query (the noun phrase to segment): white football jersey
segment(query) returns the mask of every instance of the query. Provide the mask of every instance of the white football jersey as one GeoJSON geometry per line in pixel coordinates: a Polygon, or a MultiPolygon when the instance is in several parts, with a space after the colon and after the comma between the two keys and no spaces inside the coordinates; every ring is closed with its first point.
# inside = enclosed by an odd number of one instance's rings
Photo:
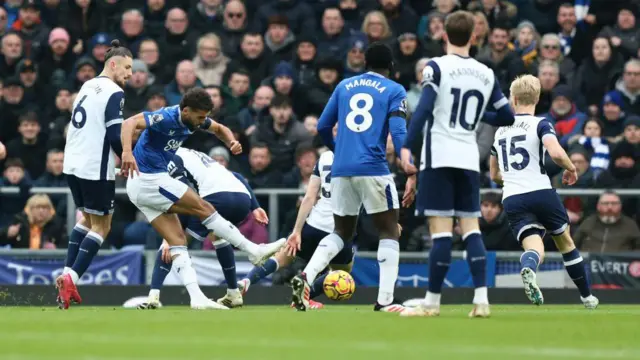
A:
{"type": "Polygon", "coordinates": [[[204,153],[189,149],[180,147],[176,152],[175,156],[182,160],[182,165],[188,174],[189,181],[196,186],[199,194],[203,198],[214,193],[227,192],[232,192],[243,193],[250,195],[244,184],[236,178],[234,174],[204,153]]]}
{"type": "Polygon", "coordinates": [[[321,155],[315,168],[312,176],[320,177],[321,183],[319,198],[315,205],[312,209],[307,219],[307,223],[317,229],[330,233],[334,231],[334,223],[333,212],[331,204],[331,168],[333,163],[334,155],[332,151],[326,151],[321,155]]]}
{"type": "Polygon", "coordinates": [[[124,92],[117,84],[107,77],[99,76],[84,83],[74,101],[71,119],[68,129],[64,154],[64,163],[63,172],[87,180],[115,180],[115,153],[111,147],[107,137],[107,128],[123,122],[122,110],[124,105],[124,92]]]}
{"type": "Polygon", "coordinates": [[[426,123],[424,129],[425,136],[421,157],[420,169],[448,167],[475,171],[479,171],[479,153],[476,138],[476,125],[481,119],[487,106],[491,103],[496,110],[509,104],[503,94],[492,70],[475,59],[456,55],[446,55],[441,57],[433,58],[424,69],[422,85],[425,90],[429,87],[435,91],[436,97],[433,109],[433,120],[426,123]]]}
{"type": "Polygon", "coordinates": [[[556,136],[554,128],[549,121],[542,118],[529,115],[516,115],[514,125],[505,127],[500,127],[496,133],[491,151],[493,156],[497,156],[498,163],[504,183],[503,190],[503,200],[510,196],[539,190],[552,188],[550,180],[544,168],[544,156],[546,151],[541,140],[546,136],[556,136]]]}

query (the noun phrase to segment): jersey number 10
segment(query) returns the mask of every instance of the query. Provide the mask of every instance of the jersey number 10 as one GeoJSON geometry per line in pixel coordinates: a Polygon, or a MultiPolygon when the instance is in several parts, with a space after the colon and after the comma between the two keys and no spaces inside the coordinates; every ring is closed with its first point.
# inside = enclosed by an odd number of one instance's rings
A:
{"type": "Polygon", "coordinates": [[[450,121],[450,128],[455,128],[458,122],[465,129],[472,132],[475,128],[484,107],[484,95],[479,91],[474,89],[466,91],[461,96],[461,89],[457,88],[452,88],[450,93],[454,96],[452,107],[450,121]],[[466,117],[468,101],[471,97],[475,97],[477,101],[475,115],[471,124],[467,121],[466,117]]]}

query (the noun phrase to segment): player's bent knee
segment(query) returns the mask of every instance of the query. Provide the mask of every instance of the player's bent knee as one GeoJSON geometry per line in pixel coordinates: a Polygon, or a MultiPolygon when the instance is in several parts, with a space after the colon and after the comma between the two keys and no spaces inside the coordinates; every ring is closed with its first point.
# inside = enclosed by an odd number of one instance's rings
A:
{"type": "Polygon", "coordinates": [[[459,222],[460,228],[463,234],[466,234],[473,231],[479,231],[480,228],[478,218],[474,217],[470,217],[468,218],[459,218],[459,222]]]}

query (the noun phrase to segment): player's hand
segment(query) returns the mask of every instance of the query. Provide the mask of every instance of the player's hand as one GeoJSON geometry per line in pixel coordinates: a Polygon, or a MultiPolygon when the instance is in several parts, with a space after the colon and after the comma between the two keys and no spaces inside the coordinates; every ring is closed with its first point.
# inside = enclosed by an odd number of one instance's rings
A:
{"type": "Polygon", "coordinates": [[[121,168],[120,175],[125,177],[129,177],[133,178],[134,174],[140,175],[139,170],[135,159],[132,152],[123,152],[121,160],[121,168]]]}
{"type": "Polygon", "coordinates": [[[401,164],[404,172],[408,175],[413,175],[417,173],[417,169],[414,165],[410,163],[411,155],[411,154],[410,150],[406,148],[402,148],[401,151],[401,164]]]}
{"type": "Polygon", "coordinates": [[[289,256],[294,257],[296,254],[301,248],[301,237],[300,233],[293,232],[289,237],[288,237],[286,245],[286,254],[289,256]]]}
{"type": "Polygon", "coordinates": [[[415,191],[417,179],[416,181],[416,175],[413,175],[408,178],[405,186],[405,190],[403,196],[402,203],[403,207],[407,208],[411,206],[413,203],[415,199],[415,191]]]}
{"type": "Polygon", "coordinates": [[[0,160],[4,160],[6,156],[6,147],[0,141],[0,160]]]}
{"type": "Polygon", "coordinates": [[[399,224],[396,226],[398,227],[398,231],[399,235],[402,234],[403,227],[399,224]]]}
{"type": "Polygon", "coordinates": [[[577,181],[578,177],[577,170],[574,169],[573,171],[565,170],[563,173],[562,179],[562,183],[565,185],[574,185],[577,181]]]}
{"type": "Polygon", "coordinates": [[[228,146],[232,154],[237,155],[241,153],[242,153],[242,145],[236,140],[234,140],[230,142],[228,146]]]}
{"type": "Polygon", "coordinates": [[[170,263],[172,262],[172,258],[170,252],[170,247],[166,240],[163,240],[163,242],[161,246],[162,256],[161,254],[162,261],[166,263],[170,263]]]}
{"type": "Polygon", "coordinates": [[[268,216],[265,211],[261,208],[256,208],[258,209],[253,210],[253,214],[256,221],[259,223],[263,225],[267,225],[269,223],[269,219],[268,216]]]}

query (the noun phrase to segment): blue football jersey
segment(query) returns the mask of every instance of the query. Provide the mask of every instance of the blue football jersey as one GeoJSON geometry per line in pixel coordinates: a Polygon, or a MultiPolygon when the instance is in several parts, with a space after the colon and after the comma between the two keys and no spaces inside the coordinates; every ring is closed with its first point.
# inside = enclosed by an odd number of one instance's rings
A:
{"type": "MultiPolygon", "coordinates": [[[[406,117],[406,91],[401,85],[374,72],[367,73],[342,80],[334,91],[319,120],[318,129],[332,127],[337,121],[338,125],[338,132],[335,142],[334,159],[332,167],[332,177],[369,176],[375,176],[386,175],[390,173],[386,158],[386,144],[390,129],[388,120],[393,116],[406,117]]],[[[403,129],[406,133],[406,125],[402,123],[403,129]]]]}
{"type": "Polygon", "coordinates": [[[182,144],[193,132],[181,121],[181,113],[178,105],[167,107],[154,112],[145,112],[143,113],[147,126],[140,137],[133,151],[140,172],[145,173],[163,173],[167,172],[167,167],[177,150],[182,144]]]}

